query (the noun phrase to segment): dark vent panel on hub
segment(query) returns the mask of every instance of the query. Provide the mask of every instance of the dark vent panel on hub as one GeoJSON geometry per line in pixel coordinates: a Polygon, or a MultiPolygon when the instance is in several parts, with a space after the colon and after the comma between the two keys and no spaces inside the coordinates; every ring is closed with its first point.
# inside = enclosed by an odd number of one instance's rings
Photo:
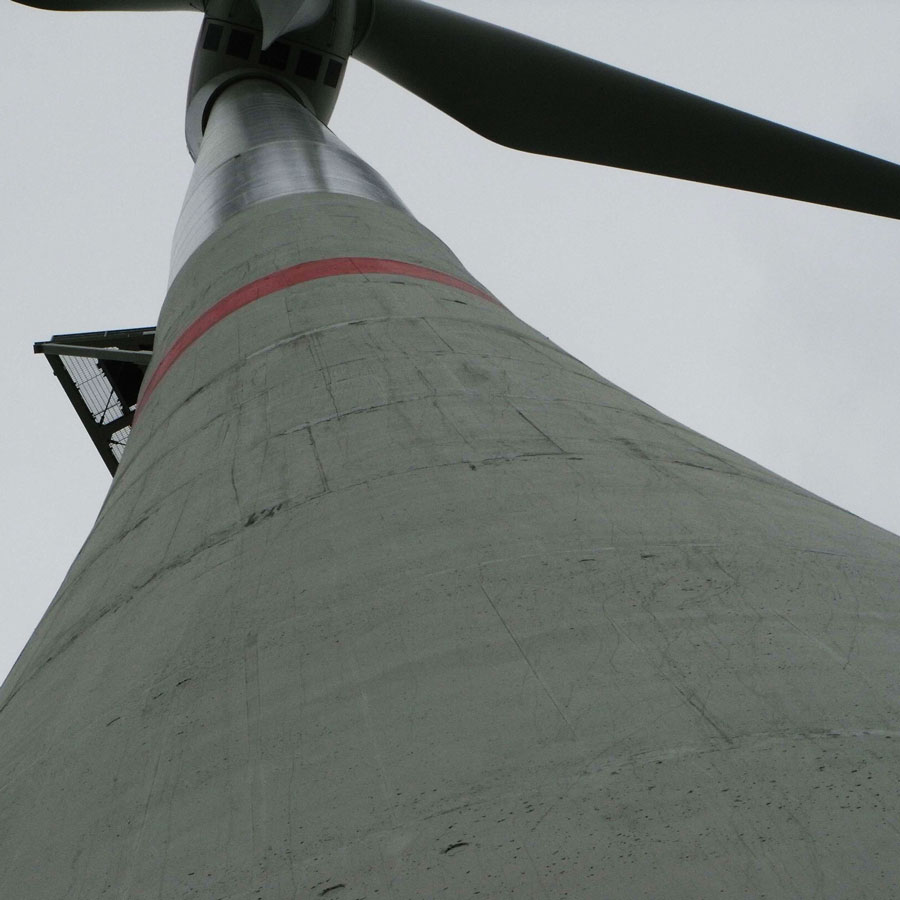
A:
{"type": "Polygon", "coordinates": [[[301,50],[298,63],[296,69],[296,73],[302,77],[312,80],[317,80],[322,62],[322,57],[320,54],[306,50],[301,50]]]}
{"type": "Polygon", "coordinates": [[[202,46],[204,50],[215,51],[219,49],[220,44],[223,33],[223,26],[215,23],[208,23],[202,46]]]}
{"type": "Polygon", "coordinates": [[[249,59],[252,47],[254,37],[252,32],[247,32],[236,29],[232,29],[227,42],[226,53],[231,56],[243,59],[249,59]]]}
{"type": "Polygon", "coordinates": [[[268,49],[264,50],[260,53],[259,60],[260,64],[280,71],[285,69],[287,65],[290,52],[290,45],[280,42],[274,42],[268,49]]]}
{"type": "Polygon", "coordinates": [[[324,80],[325,85],[329,87],[337,87],[339,82],[343,66],[342,63],[336,60],[329,60],[324,80]]]}

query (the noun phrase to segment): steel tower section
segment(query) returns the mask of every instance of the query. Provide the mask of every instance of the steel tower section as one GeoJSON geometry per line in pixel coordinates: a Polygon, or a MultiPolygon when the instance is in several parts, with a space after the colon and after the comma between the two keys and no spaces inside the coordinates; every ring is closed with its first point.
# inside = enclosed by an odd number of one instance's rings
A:
{"type": "Polygon", "coordinates": [[[174,246],[174,269],[133,433],[93,532],[0,693],[0,895],[25,900],[152,897],[203,900],[473,896],[504,898],[893,897],[900,878],[896,781],[898,753],[897,673],[900,541],[680,425],[601,378],[502,307],[404,207],[385,183],[277,86],[248,79],[227,88],[214,105],[174,246]]]}

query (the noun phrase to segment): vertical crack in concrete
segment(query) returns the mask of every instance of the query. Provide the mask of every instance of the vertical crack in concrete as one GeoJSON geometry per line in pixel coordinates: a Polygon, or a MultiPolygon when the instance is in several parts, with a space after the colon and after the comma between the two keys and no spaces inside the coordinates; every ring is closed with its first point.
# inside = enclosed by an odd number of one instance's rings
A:
{"type": "Polygon", "coordinates": [[[260,712],[261,704],[259,678],[258,642],[256,632],[249,632],[245,642],[244,663],[246,726],[248,750],[250,818],[250,827],[254,858],[259,862],[262,858],[263,850],[260,832],[262,824],[265,820],[265,800],[262,780],[260,746],[260,712]]]}
{"type": "Polygon", "coordinates": [[[481,578],[479,576],[479,586],[483,594],[521,655],[531,672],[572,735],[573,740],[578,740],[578,736],[572,724],[529,658],[518,640],[486,589],[481,578]]]}
{"type": "Polygon", "coordinates": [[[308,430],[311,448],[315,458],[324,493],[328,493],[331,489],[329,485],[313,433],[311,425],[308,430]]]}
{"type": "Polygon", "coordinates": [[[357,692],[359,707],[372,750],[374,760],[377,767],[384,799],[385,809],[388,813],[392,827],[397,827],[398,823],[395,815],[394,800],[384,761],[384,756],[375,729],[369,705],[368,695],[365,689],[357,660],[353,651],[349,649],[348,654],[352,669],[352,676],[358,688],[357,692]]]}

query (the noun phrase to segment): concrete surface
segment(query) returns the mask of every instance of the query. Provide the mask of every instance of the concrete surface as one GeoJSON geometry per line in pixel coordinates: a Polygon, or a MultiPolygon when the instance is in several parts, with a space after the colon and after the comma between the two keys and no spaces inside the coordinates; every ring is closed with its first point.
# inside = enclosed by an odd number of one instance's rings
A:
{"type": "MultiPolygon", "coordinates": [[[[173,366],[145,405],[94,531],[0,693],[0,894],[18,900],[395,898],[811,898],[896,898],[900,882],[898,677],[900,540],[698,435],[616,388],[505,310],[457,289],[406,277],[340,276],[295,286],[253,302],[208,330],[173,366]]],[[[318,192],[269,199],[234,215],[193,254],[172,285],[159,323],[157,361],[196,317],[231,291],[276,270],[308,260],[349,256],[388,257],[470,278],[446,247],[402,210],[359,197],[318,192]]]]}

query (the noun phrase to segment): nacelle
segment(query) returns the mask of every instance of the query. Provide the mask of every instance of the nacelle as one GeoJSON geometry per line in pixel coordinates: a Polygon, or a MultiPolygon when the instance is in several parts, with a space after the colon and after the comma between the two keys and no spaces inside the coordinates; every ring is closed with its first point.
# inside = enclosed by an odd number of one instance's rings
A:
{"type": "Polygon", "coordinates": [[[196,158],[211,106],[223,89],[236,81],[248,78],[261,78],[275,82],[283,87],[325,124],[330,120],[341,86],[348,58],[355,43],[356,3],[352,0],[334,0],[324,8],[315,2],[299,7],[295,20],[309,25],[272,38],[265,30],[256,3],[228,2],[210,2],[199,35],[190,78],[185,126],[187,143],[192,157],[196,158]]]}

